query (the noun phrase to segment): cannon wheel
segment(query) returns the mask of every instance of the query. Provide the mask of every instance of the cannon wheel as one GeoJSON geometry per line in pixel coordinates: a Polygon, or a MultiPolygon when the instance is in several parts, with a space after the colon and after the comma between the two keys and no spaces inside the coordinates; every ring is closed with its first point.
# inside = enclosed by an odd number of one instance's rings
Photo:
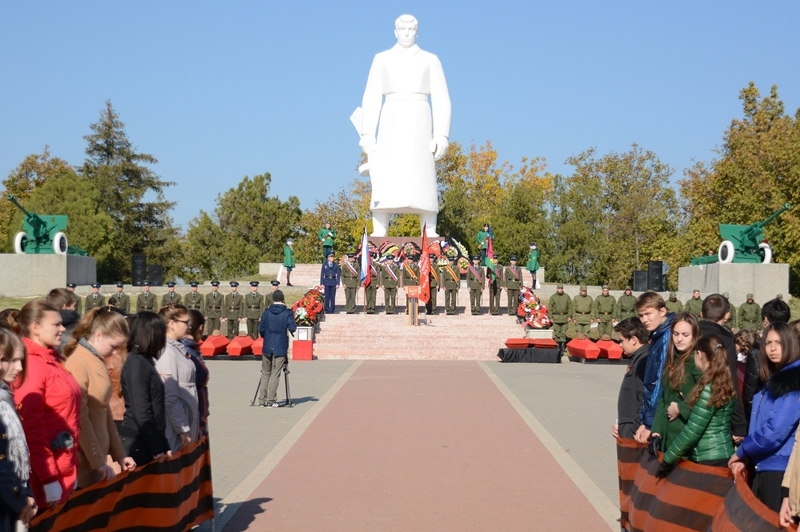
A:
{"type": "Polygon", "coordinates": [[[735,249],[733,244],[731,241],[725,240],[720,244],[718,252],[719,263],[732,263],[734,258],[735,249]]]}
{"type": "Polygon", "coordinates": [[[762,263],[767,264],[771,263],[772,259],[772,252],[770,244],[765,242],[759,243],[759,248],[763,250],[764,255],[762,263]]]}
{"type": "Polygon", "coordinates": [[[27,242],[27,234],[24,232],[18,232],[15,237],[14,242],[14,249],[16,254],[25,254],[25,249],[27,242]]]}
{"type": "Polygon", "coordinates": [[[66,255],[68,251],[68,245],[67,238],[64,232],[57,232],[53,239],[53,249],[55,254],[62,255],[66,255]]]}

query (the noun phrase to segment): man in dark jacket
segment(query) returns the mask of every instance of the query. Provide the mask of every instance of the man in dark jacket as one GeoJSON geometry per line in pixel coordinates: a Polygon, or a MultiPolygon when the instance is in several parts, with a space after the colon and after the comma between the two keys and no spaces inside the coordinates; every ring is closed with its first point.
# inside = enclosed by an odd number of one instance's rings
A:
{"type": "Polygon", "coordinates": [[[618,398],[618,408],[617,423],[612,429],[613,437],[633,438],[641,424],[639,413],[642,401],[644,376],[646,365],[646,359],[649,354],[649,333],[637,316],[624,319],[612,329],[620,335],[620,344],[626,357],[630,357],[630,363],[622,381],[618,398]]]}
{"type": "MultiPolygon", "coordinates": [[[[704,299],[701,309],[701,317],[699,321],[701,332],[701,338],[714,335],[721,339],[726,350],[734,388],[738,393],[737,354],[732,332],[723,325],[730,319],[730,305],[727,299],[719,294],[711,294],[704,299]]],[[[734,401],[734,407],[731,418],[731,429],[734,440],[738,445],[747,434],[747,422],[741,397],[737,392],[734,401]]]]}
{"type": "Polygon", "coordinates": [[[276,400],[277,390],[280,374],[284,367],[289,346],[287,332],[294,333],[297,328],[292,312],[284,303],[284,295],[279,289],[272,293],[273,303],[262,315],[259,326],[259,335],[263,338],[262,357],[262,370],[258,401],[259,406],[272,407],[276,408],[279,406],[276,400]]]}
{"type": "Polygon", "coordinates": [[[327,262],[322,267],[320,279],[320,283],[324,288],[324,312],[332,314],[335,310],[335,304],[336,290],[341,280],[341,270],[338,264],[334,263],[334,256],[331,251],[327,257],[327,262]]]}

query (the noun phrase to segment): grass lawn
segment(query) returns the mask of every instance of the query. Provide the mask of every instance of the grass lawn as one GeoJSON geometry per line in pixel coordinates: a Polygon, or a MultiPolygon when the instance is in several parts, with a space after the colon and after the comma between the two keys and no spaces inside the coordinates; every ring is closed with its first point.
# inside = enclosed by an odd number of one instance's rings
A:
{"type": "Polygon", "coordinates": [[[22,306],[33,298],[15,298],[0,296],[0,310],[11,308],[20,309],[22,306]]]}

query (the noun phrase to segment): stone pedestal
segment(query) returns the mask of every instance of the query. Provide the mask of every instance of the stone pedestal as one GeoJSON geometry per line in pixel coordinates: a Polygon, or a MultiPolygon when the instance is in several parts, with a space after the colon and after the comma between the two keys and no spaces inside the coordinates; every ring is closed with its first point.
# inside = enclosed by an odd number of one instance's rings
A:
{"type": "Polygon", "coordinates": [[[526,338],[537,339],[553,339],[553,329],[526,329],[526,338]]]}
{"type": "Polygon", "coordinates": [[[679,271],[679,291],[683,293],[690,293],[695,289],[699,289],[703,297],[713,293],[719,293],[728,292],[732,303],[737,306],[746,300],[746,293],[752,293],[756,302],[762,304],[780,294],[787,298],[789,289],[789,264],[738,264],[734,263],[728,264],[715,263],[715,264],[681,267],[679,271]]]}
{"type": "Polygon", "coordinates": [[[0,278],[0,294],[11,297],[21,297],[45,295],[53,288],[64,287],[69,283],[74,283],[78,285],[88,285],[96,282],[96,260],[91,257],[68,255],[0,254],[0,270],[3,274],[0,278]]]}

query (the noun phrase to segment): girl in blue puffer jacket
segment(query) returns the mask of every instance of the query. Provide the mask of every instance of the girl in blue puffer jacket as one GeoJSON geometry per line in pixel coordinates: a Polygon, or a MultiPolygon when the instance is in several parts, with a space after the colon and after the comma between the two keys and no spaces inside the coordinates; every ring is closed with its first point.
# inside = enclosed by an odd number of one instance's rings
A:
{"type": "Polygon", "coordinates": [[[781,484],[793,446],[800,416],[800,347],[798,340],[790,326],[782,322],[776,322],[766,328],[761,340],[760,361],[760,376],[765,385],[753,398],[751,420],[748,434],[737,451],[730,459],[729,465],[735,473],[745,467],[745,461],[753,462],[756,471],[753,481],[752,488],[756,497],[773,510],[779,513],[782,501],[781,484]]]}

